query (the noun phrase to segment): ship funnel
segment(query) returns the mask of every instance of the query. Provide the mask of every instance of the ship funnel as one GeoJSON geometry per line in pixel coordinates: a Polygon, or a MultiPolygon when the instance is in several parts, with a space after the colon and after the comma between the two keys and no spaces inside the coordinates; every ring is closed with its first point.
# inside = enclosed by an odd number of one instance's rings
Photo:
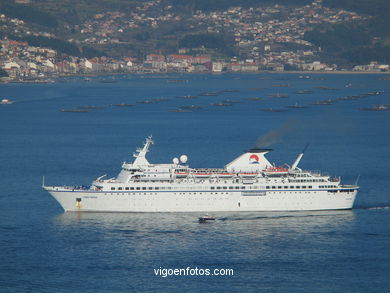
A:
{"type": "Polygon", "coordinates": [[[291,167],[292,170],[297,169],[297,167],[304,154],[304,153],[308,147],[309,145],[310,144],[306,144],[304,148],[301,153],[300,153],[295,161],[291,167]]]}

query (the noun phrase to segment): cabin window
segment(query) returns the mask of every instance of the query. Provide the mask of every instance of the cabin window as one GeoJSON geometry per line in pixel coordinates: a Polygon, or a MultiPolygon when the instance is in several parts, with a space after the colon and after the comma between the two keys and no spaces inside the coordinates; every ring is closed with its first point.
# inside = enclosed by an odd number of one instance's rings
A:
{"type": "Polygon", "coordinates": [[[312,187],[313,186],[309,186],[307,187],[311,189],[312,187]]]}
{"type": "Polygon", "coordinates": [[[266,186],[266,189],[270,189],[270,186],[266,186]]]}
{"type": "Polygon", "coordinates": [[[303,189],[306,189],[306,186],[302,186],[303,189]]]}
{"type": "Polygon", "coordinates": [[[146,187],[142,187],[142,190],[146,190],[146,187]]]}
{"type": "Polygon", "coordinates": [[[211,189],[212,190],[214,190],[216,188],[212,186],[211,189]]]}
{"type": "Polygon", "coordinates": [[[160,188],[159,187],[155,187],[155,190],[159,190],[160,188]]]}
{"type": "Polygon", "coordinates": [[[219,187],[218,185],[217,189],[221,189],[220,185],[219,187]]]}
{"type": "Polygon", "coordinates": [[[246,189],[246,187],[244,186],[242,186],[242,189],[246,189]]]}
{"type": "Polygon", "coordinates": [[[130,187],[130,190],[134,190],[134,187],[130,187]]]}
{"type": "Polygon", "coordinates": [[[229,189],[234,189],[234,187],[233,186],[229,186],[229,189]]]}
{"type": "Polygon", "coordinates": [[[129,187],[125,187],[125,190],[129,190],[129,187]]]}
{"type": "Polygon", "coordinates": [[[236,185],[235,189],[239,189],[241,187],[237,186],[236,185]]]}
{"type": "Polygon", "coordinates": [[[150,187],[147,189],[152,190],[153,190],[153,187],[150,187]]]}
{"type": "Polygon", "coordinates": [[[225,187],[224,185],[223,189],[227,189],[226,185],[225,187]]]}
{"type": "Polygon", "coordinates": [[[122,187],[118,187],[118,190],[122,190],[122,187]]]}
{"type": "Polygon", "coordinates": [[[290,186],[291,189],[294,189],[294,186],[290,186]]]}
{"type": "Polygon", "coordinates": [[[278,186],[278,189],[282,189],[282,186],[278,186]]]}
{"type": "Polygon", "coordinates": [[[115,190],[115,187],[111,187],[111,190],[115,190]]]}
{"type": "Polygon", "coordinates": [[[136,190],[140,190],[140,187],[136,187],[136,190]]]}
{"type": "Polygon", "coordinates": [[[272,189],[276,189],[276,186],[272,186],[272,189]]]}

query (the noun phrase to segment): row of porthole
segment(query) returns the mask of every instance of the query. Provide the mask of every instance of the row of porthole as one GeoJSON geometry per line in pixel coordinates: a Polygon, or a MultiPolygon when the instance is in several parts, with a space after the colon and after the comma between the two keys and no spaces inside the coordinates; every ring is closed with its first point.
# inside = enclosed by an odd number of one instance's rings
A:
{"type": "MultiPolygon", "coordinates": [[[[214,192],[208,193],[201,193],[203,192],[198,193],[185,192],[181,193],[174,193],[174,195],[199,195],[210,194],[221,195],[226,194],[224,195],[229,195],[229,193],[227,192],[218,192],[212,193],[214,192]]],[[[282,191],[284,192],[278,191],[267,191],[268,194],[281,194],[281,193],[285,194],[289,194],[294,193],[294,194],[299,193],[299,194],[304,193],[306,194],[311,193],[317,193],[316,191],[312,192],[308,191],[301,192],[303,191],[282,191]]],[[[150,193],[138,192],[136,193],[104,193],[104,195],[149,195],[158,195],[158,193],[150,193]]]]}

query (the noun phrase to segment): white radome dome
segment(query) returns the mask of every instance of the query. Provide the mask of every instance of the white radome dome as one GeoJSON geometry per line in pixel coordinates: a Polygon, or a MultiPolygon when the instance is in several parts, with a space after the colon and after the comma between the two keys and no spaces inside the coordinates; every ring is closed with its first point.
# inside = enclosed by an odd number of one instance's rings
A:
{"type": "Polygon", "coordinates": [[[184,165],[188,160],[188,159],[187,155],[182,155],[180,156],[180,160],[184,165]]]}

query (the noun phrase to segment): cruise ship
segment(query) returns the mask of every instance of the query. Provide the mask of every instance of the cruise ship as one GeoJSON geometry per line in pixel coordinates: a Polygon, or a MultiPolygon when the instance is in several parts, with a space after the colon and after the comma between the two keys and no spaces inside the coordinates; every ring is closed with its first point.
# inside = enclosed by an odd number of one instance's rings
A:
{"type": "Polygon", "coordinates": [[[94,180],[90,186],[47,186],[43,183],[42,187],[56,199],[65,211],[118,212],[224,212],[257,211],[289,211],[352,209],[359,187],[355,185],[342,185],[340,178],[335,178],[317,171],[307,171],[297,167],[305,152],[300,153],[291,166],[286,165],[279,167],[269,162],[265,156],[271,149],[250,149],[233,160],[222,168],[191,168],[187,163],[188,159],[186,155],[182,155],[178,158],[173,158],[172,163],[164,164],[152,164],[147,159],[147,155],[153,142],[152,137],[148,137],[143,147],[136,150],[133,162],[123,162],[121,170],[117,177],[107,179],[105,174],[94,180]]]}

